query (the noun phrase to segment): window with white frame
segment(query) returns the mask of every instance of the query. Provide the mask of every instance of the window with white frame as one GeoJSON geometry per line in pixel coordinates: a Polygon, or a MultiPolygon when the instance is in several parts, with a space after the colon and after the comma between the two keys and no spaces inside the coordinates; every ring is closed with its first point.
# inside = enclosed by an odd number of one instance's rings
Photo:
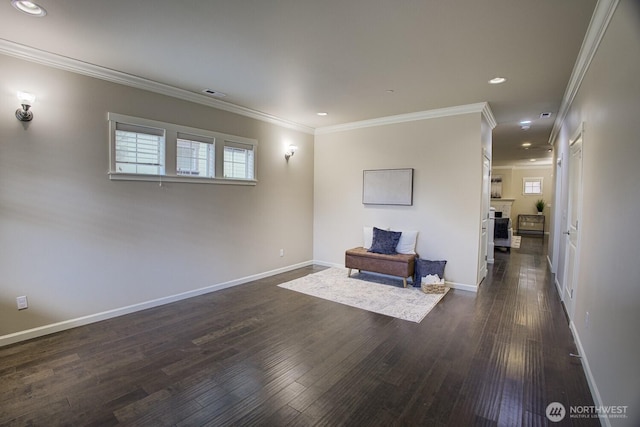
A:
{"type": "Polygon", "coordinates": [[[180,133],[179,132],[177,137],[176,160],[176,174],[184,176],[190,176],[211,178],[215,178],[215,138],[208,138],[180,133]]]}
{"type": "Polygon", "coordinates": [[[225,183],[245,185],[256,185],[256,140],[217,132],[111,113],[107,113],[110,129],[110,160],[109,175],[112,180],[159,181],[176,182],[225,183]],[[218,145],[215,141],[225,141],[218,145]]]}
{"type": "Polygon", "coordinates": [[[240,143],[225,141],[224,152],[224,177],[230,179],[246,179],[250,180],[254,179],[255,162],[254,161],[254,146],[240,143]]]}
{"type": "Polygon", "coordinates": [[[524,177],[523,180],[523,195],[541,195],[543,188],[543,177],[524,177]]]}
{"type": "Polygon", "coordinates": [[[155,128],[139,126],[121,123],[117,123],[115,133],[115,155],[116,161],[115,165],[117,173],[125,173],[155,175],[163,175],[165,170],[165,137],[164,130],[155,128]]]}

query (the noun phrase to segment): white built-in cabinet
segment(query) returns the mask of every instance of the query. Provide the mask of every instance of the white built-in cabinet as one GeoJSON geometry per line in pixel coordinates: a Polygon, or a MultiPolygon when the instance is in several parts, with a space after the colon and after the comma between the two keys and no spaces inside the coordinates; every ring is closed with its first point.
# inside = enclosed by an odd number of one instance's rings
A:
{"type": "MultiPolygon", "coordinates": [[[[491,199],[491,207],[495,208],[495,213],[502,212],[502,218],[511,218],[511,208],[513,203],[515,199],[491,199]]],[[[498,215],[495,216],[498,217],[498,215]]]]}

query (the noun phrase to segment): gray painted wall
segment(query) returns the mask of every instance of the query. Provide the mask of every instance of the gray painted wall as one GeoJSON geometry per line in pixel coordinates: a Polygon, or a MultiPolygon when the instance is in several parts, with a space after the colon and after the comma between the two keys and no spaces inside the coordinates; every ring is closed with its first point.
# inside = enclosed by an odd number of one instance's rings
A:
{"type": "Polygon", "coordinates": [[[0,336],[184,293],[307,262],[312,260],[313,192],[313,136],[224,111],[0,55],[0,261],[0,336]],[[110,181],[108,177],[108,132],[107,111],[258,139],[258,184],[254,186],[192,184],[110,181]],[[25,126],[14,117],[17,90],[27,90],[37,94],[33,121],[25,126]],[[14,298],[26,294],[31,308],[18,312],[14,298]],[[284,158],[284,147],[291,142],[300,148],[288,163],[284,158]],[[285,256],[280,258],[279,249],[285,249],[285,256]]]}
{"type": "MultiPolygon", "coordinates": [[[[640,194],[638,161],[640,157],[640,82],[640,4],[636,1],[621,1],[609,25],[565,121],[556,144],[559,157],[564,153],[563,165],[567,163],[569,140],[584,122],[583,147],[583,204],[575,316],[572,327],[582,346],[585,367],[591,376],[600,405],[628,405],[628,418],[610,420],[612,425],[636,426],[640,424],[640,378],[638,326],[640,322],[640,271],[638,264],[640,249],[640,194]],[[589,323],[585,320],[589,311],[589,323]]],[[[551,239],[561,239],[559,250],[564,251],[564,237],[561,233],[566,227],[566,221],[552,232],[551,239]]],[[[554,206],[566,210],[566,179],[565,186],[554,206]]],[[[559,253],[558,280],[562,284],[565,258],[559,253]]],[[[556,169],[557,178],[566,173],[566,168],[556,169]]]]}
{"type": "Polygon", "coordinates": [[[346,249],[362,245],[363,226],[374,226],[396,230],[419,230],[417,250],[422,258],[448,261],[444,276],[448,281],[474,289],[477,283],[480,225],[482,170],[482,150],[491,140],[483,141],[481,113],[467,114],[327,133],[316,136],[315,151],[315,172],[314,259],[330,264],[344,265],[344,253],[346,249]],[[362,172],[367,169],[387,169],[392,168],[414,168],[414,206],[396,206],[362,205],[362,172]]]}

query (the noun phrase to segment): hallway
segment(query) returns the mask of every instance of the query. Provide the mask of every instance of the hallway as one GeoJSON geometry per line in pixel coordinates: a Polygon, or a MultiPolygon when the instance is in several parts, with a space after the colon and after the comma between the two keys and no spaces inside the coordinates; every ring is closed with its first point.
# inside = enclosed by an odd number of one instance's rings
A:
{"type": "MultiPolygon", "coordinates": [[[[515,417],[507,425],[518,425],[519,414],[525,414],[521,425],[544,425],[547,421],[544,416],[546,406],[553,402],[561,402],[567,410],[566,418],[560,423],[552,425],[601,425],[597,419],[568,419],[570,406],[594,405],[580,360],[569,355],[578,353],[569,328],[568,322],[547,263],[547,237],[523,236],[521,247],[508,253],[497,250],[495,254],[495,262],[479,292],[478,299],[492,303],[489,327],[483,331],[483,336],[492,343],[487,351],[490,366],[497,370],[499,377],[504,375],[501,381],[496,381],[496,387],[502,390],[503,403],[505,394],[522,402],[521,408],[514,404],[515,417]]],[[[507,407],[500,406],[501,418],[507,407]]],[[[501,392],[494,390],[496,396],[501,392]]]]}

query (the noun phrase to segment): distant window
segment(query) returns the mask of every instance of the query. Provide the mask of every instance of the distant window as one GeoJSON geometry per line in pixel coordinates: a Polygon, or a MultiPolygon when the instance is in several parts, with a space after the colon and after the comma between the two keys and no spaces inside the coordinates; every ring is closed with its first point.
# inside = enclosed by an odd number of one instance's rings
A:
{"type": "Polygon", "coordinates": [[[110,134],[109,165],[109,175],[111,180],[197,183],[247,185],[256,185],[256,152],[258,140],[212,131],[117,114],[109,112],[108,117],[110,134]]]}
{"type": "Polygon", "coordinates": [[[127,124],[117,123],[115,133],[115,141],[116,173],[144,174],[149,175],[164,175],[165,171],[165,143],[164,130],[127,124]]]}
{"type": "Polygon", "coordinates": [[[236,143],[225,141],[224,152],[224,178],[233,179],[240,179],[253,180],[255,175],[255,160],[254,162],[255,153],[254,146],[245,144],[236,143]]]}
{"type": "Polygon", "coordinates": [[[211,178],[215,177],[215,138],[207,138],[189,135],[179,133],[177,138],[176,159],[176,174],[183,176],[191,176],[211,178]]]}
{"type": "Polygon", "coordinates": [[[523,178],[523,195],[541,195],[543,188],[543,178],[539,177],[533,178],[523,178]]]}

